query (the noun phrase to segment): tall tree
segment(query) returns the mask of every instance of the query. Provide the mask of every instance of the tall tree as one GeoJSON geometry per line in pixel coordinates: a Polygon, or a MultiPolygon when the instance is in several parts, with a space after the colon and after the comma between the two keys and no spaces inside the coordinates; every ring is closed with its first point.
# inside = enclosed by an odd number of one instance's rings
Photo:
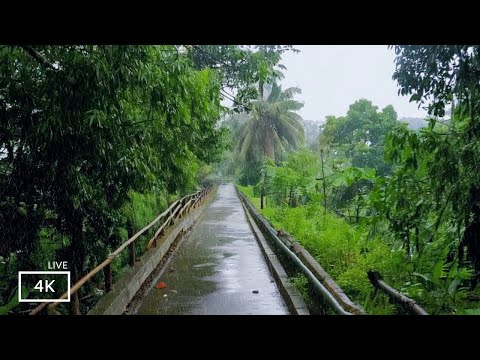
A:
{"type": "Polygon", "coordinates": [[[252,175],[250,180],[255,183],[260,176],[259,171],[264,157],[279,161],[284,158],[285,151],[289,149],[296,149],[299,145],[303,143],[304,133],[300,115],[295,112],[303,107],[303,104],[293,99],[295,94],[301,93],[301,89],[293,87],[283,90],[280,85],[274,83],[270,86],[264,86],[263,96],[252,104],[252,108],[249,119],[242,124],[239,132],[240,136],[237,147],[238,152],[244,168],[249,170],[252,175]]]}
{"type": "Polygon", "coordinates": [[[346,116],[342,117],[327,116],[326,122],[322,129],[319,139],[321,146],[325,147],[338,151],[344,152],[347,157],[351,159],[352,165],[358,167],[367,167],[376,169],[379,175],[385,175],[391,172],[391,168],[390,164],[386,163],[383,158],[385,137],[398,125],[397,116],[393,106],[389,105],[381,111],[368,100],[364,99],[360,99],[350,106],[346,116]]]}

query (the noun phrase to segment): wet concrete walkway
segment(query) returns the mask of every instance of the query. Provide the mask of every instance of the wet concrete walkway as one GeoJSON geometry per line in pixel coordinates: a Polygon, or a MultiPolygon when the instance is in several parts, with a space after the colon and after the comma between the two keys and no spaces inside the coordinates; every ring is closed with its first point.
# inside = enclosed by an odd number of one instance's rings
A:
{"type": "Polygon", "coordinates": [[[207,207],[194,229],[178,248],[177,253],[160,276],[155,280],[136,314],[288,314],[288,310],[280,294],[247,221],[244,211],[233,184],[220,185],[214,199],[207,207]],[[167,287],[159,290],[154,286],[159,282],[165,282],[167,287]]]}

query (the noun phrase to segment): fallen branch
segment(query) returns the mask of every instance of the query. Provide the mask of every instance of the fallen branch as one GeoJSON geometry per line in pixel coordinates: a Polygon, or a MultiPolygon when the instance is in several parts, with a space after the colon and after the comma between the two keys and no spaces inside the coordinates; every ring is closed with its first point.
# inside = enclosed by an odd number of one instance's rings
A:
{"type": "Polygon", "coordinates": [[[413,300],[393,288],[387,284],[382,280],[381,276],[378,272],[370,270],[367,274],[370,281],[374,287],[381,290],[385,293],[392,299],[399,304],[406,310],[414,314],[419,315],[430,315],[413,300]]]}

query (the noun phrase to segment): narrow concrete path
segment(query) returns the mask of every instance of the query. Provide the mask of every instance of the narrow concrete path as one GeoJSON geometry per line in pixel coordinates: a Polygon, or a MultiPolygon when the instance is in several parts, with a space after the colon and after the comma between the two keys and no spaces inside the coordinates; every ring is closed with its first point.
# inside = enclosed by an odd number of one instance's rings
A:
{"type": "Polygon", "coordinates": [[[289,314],[288,310],[280,294],[247,221],[244,211],[233,184],[220,185],[214,199],[208,206],[191,234],[182,242],[173,258],[160,276],[154,282],[138,310],[138,314],[289,314]],[[167,287],[159,290],[154,286],[160,282],[166,283],[167,287]]]}

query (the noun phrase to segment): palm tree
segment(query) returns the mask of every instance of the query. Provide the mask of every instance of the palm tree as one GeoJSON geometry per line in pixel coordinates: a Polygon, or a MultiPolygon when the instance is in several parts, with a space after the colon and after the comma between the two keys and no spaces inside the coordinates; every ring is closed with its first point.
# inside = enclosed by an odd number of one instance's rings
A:
{"type": "Polygon", "coordinates": [[[296,87],[292,87],[282,91],[281,86],[275,83],[270,86],[265,85],[262,97],[253,103],[249,119],[242,124],[239,132],[240,134],[237,150],[240,156],[240,160],[247,166],[250,161],[267,157],[278,162],[282,159],[285,150],[298,148],[299,145],[303,143],[304,137],[304,130],[302,124],[302,118],[295,112],[303,107],[303,104],[293,99],[295,94],[301,93],[300,89],[296,87]]]}
{"type": "Polygon", "coordinates": [[[271,85],[262,85],[259,99],[253,103],[250,115],[238,128],[238,140],[236,149],[237,159],[242,166],[242,172],[240,178],[241,184],[256,184],[260,177],[260,170],[265,158],[269,158],[279,163],[283,158],[286,150],[295,149],[304,142],[304,130],[302,124],[302,118],[295,112],[303,107],[303,104],[293,99],[295,94],[302,93],[299,88],[293,87],[283,90],[276,82],[271,85]]]}

